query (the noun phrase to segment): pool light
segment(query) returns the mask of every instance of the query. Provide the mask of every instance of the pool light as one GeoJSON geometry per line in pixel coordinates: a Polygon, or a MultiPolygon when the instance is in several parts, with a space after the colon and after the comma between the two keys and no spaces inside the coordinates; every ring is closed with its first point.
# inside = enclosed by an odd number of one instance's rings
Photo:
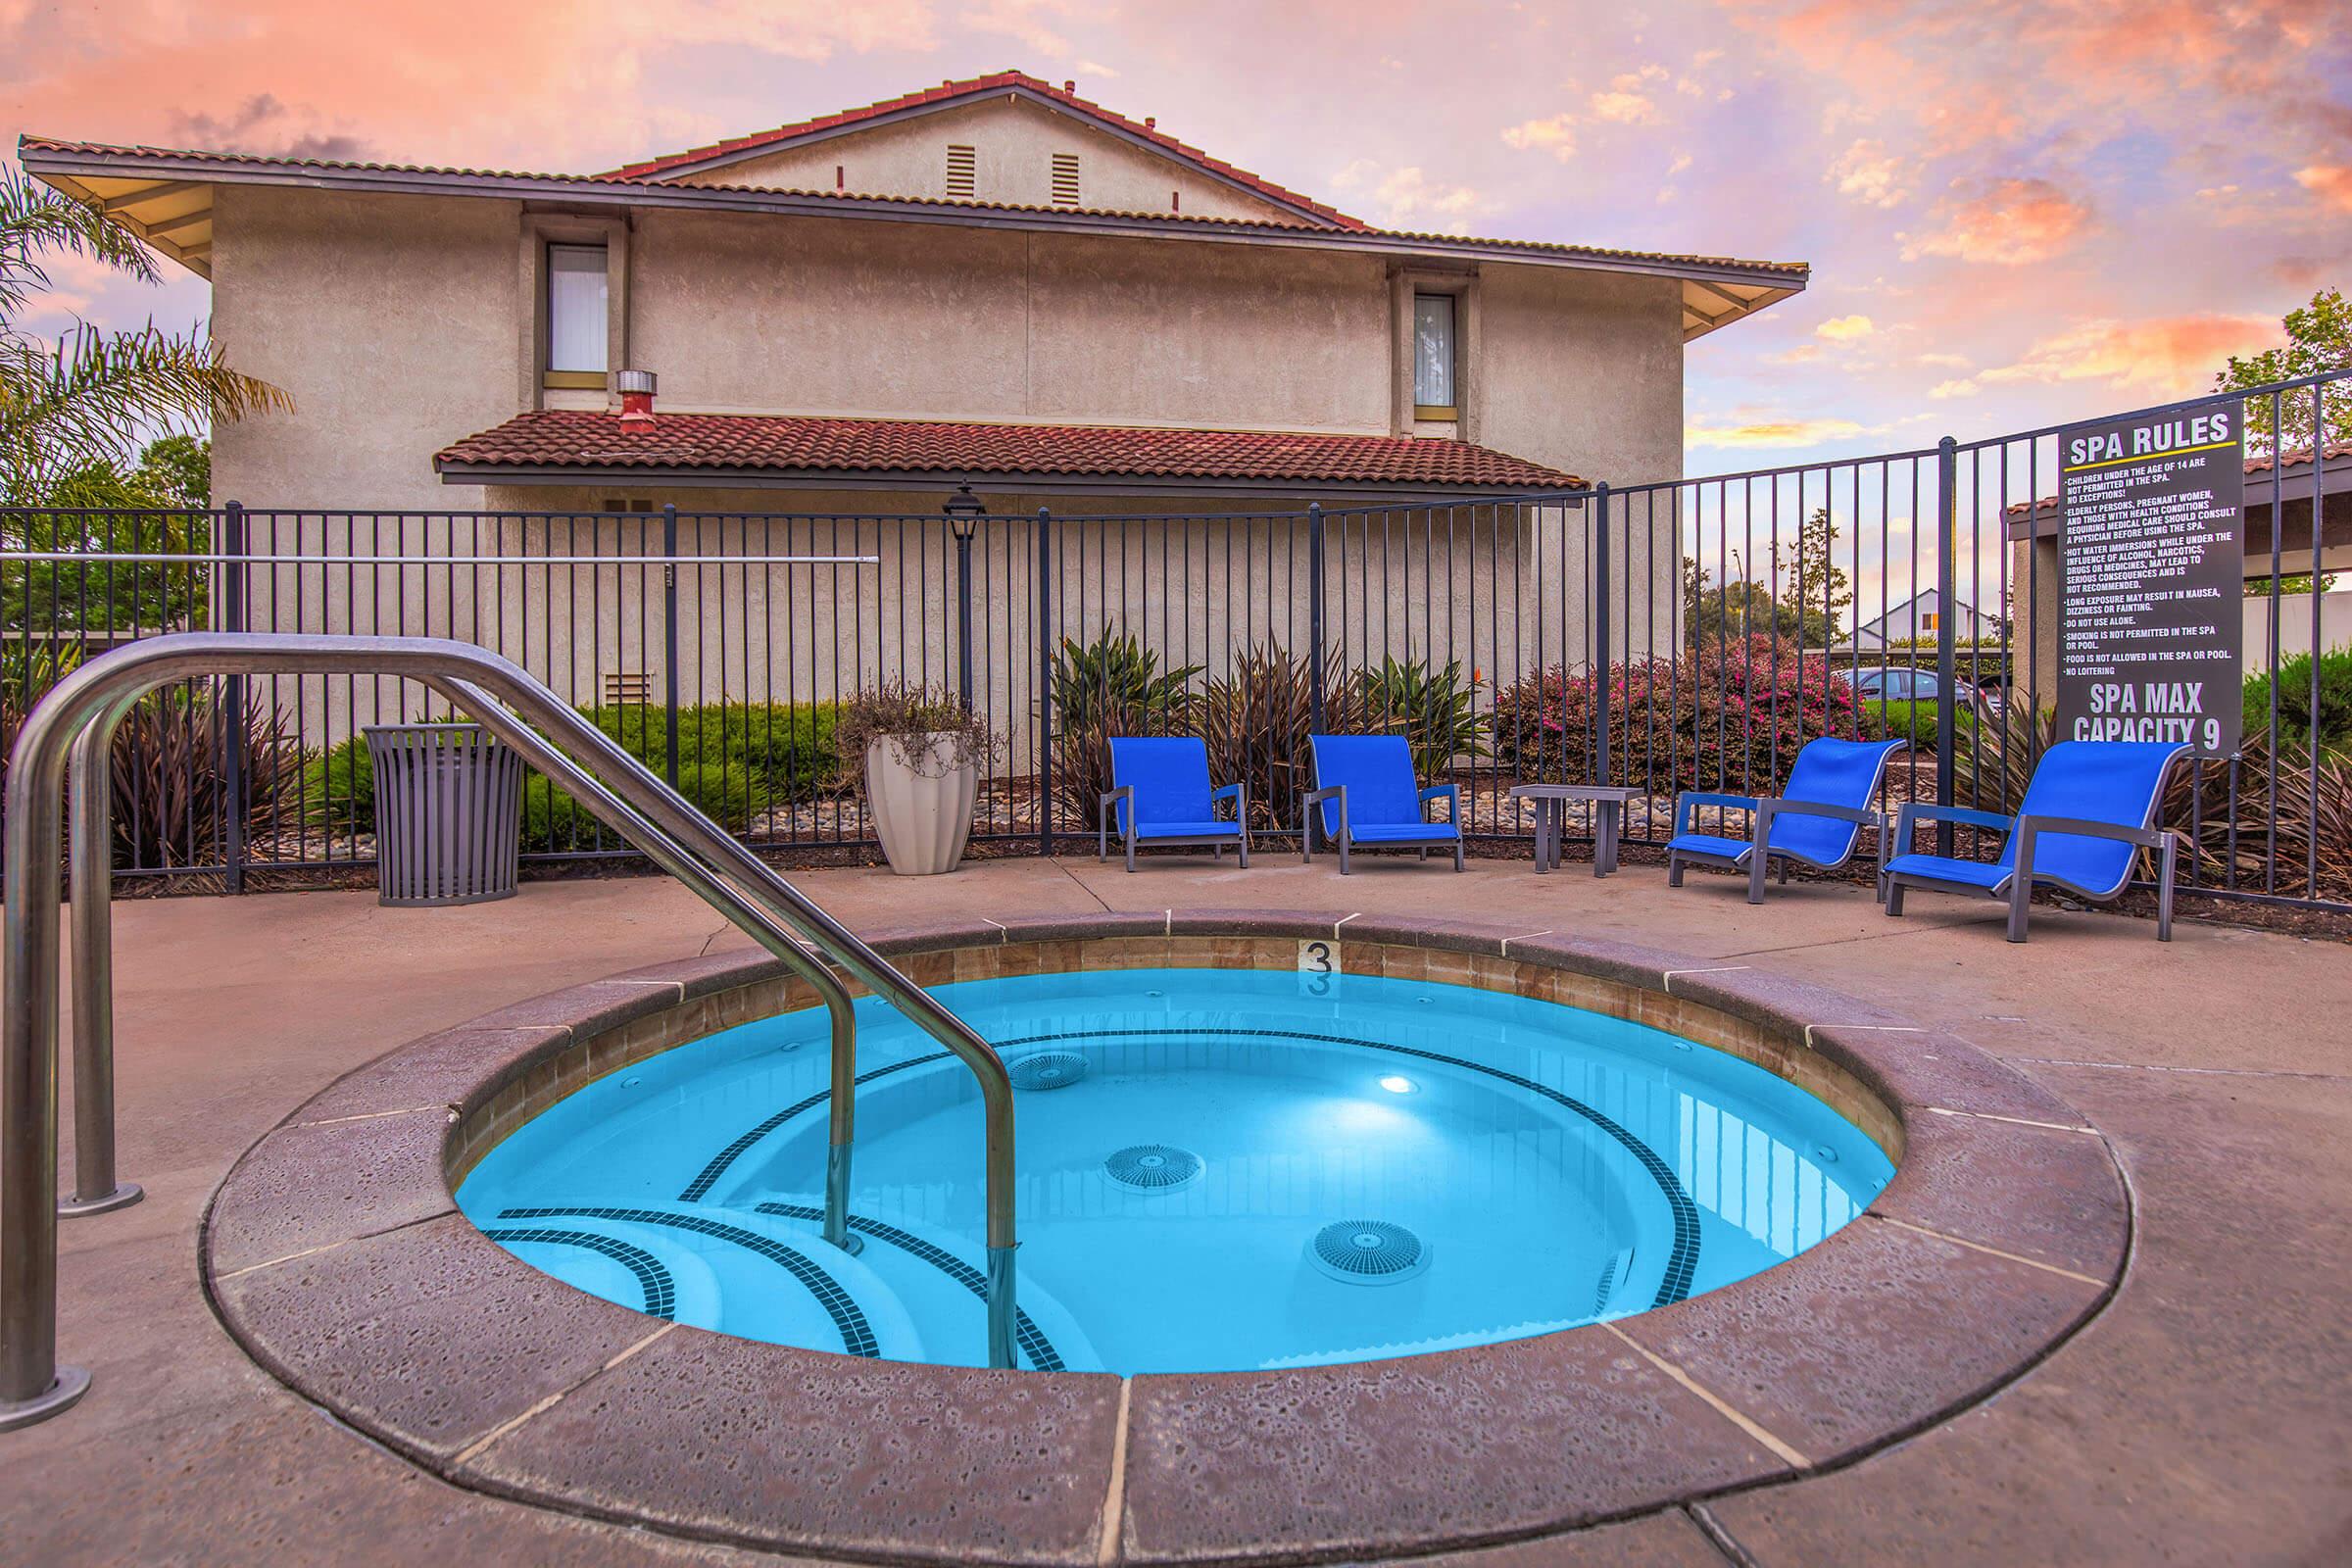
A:
{"type": "Polygon", "coordinates": [[[1393,1074],[1381,1077],[1378,1081],[1379,1087],[1390,1093],[1400,1095],[1414,1093],[1418,1087],[1410,1078],[1399,1075],[1393,1074]]]}

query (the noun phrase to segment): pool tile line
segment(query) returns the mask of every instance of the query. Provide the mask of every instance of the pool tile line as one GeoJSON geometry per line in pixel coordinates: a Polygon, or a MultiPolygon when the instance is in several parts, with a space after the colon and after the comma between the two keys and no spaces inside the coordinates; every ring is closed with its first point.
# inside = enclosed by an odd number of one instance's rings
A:
{"type": "Polygon", "coordinates": [[[703,1216],[663,1210],[596,1205],[527,1205],[503,1209],[501,1219],[584,1217],[667,1227],[734,1244],[782,1267],[806,1288],[832,1320],[847,1354],[871,1359],[879,1356],[878,1341],[861,1309],[846,1289],[813,1260],[762,1234],[703,1216]]]}
{"type": "Polygon", "coordinates": [[[540,1244],[571,1247],[596,1252],[621,1264],[638,1280],[645,1314],[663,1319],[674,1319],[676,1308],[675,1281],[667,1268],[652,1253],[629,1243],[598,1233],[556,1228],[482,1228],[484,1237],[511,1248],[517,1244],[540,1244]]]}
{"type": "Polygon", "coordinates": [[[1613,1322],[1603,1321],[1598,1325],[1665,1375],[1709,1405],[1751,1439],[1796,1470],[1811,1470],[1812,1462],[1799,1450],[1740,1410],[1675,1363],[1656,1353],[1628,1335],[1613,1322]]]}
{"type": "Polygon", "coordinates": [[[2118,1283],[2073,1270],[1872,1210],[1865,1210],[1862,1217],[1892,1226],[1965,1249],[2040,1270],[2090,1286],[2104,1293],[2118,1283]]]}
{"type": "MultiPolygon", "coordinates": [[[[987,1280],[981,1271],[950,1252],[909,1232],[881,1221],[854,1214],[846,1220],[850,1228],[894,1246],[940,1270],[984,1302],[988,1298],[987,1280]]],[[[1016,1340],[1029,1358],[1033,1371],[1064,1371],[1067,1365],[1029,1314],[1016,1306],[1016,1340]]],[[[821,1224],[824,1211],[812,1206],[763,1200],[756,1205],[758,1212],[821,1224]]]]}

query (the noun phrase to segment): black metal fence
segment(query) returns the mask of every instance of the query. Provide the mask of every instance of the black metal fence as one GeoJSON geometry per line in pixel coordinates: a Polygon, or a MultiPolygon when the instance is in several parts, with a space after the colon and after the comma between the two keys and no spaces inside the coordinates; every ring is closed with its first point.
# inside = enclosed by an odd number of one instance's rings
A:
{"type": "MultiPolygon", "coordinates": [[[[1294,829],[1308,732],[1388,728],[1407,735],[1424,771],[1458,783],[1466,831],[1489,841],[1531,832],[1513,783],[1590,779],[1638,787],[1628,839],[1662,842],[1679,789],[1772,794],[1807,738],[1902,734],[1913,742],[1888,796],[2011,809],[2049,732],[2057,654],[2056,427],[1864,458],[1535,497],[1396,506],[1137,515],[289,511],[0,513],[0,721],[13,721],[64,667],[119,644],[181,627],[456,636],[514,658],[753,846],[784,850],[869,843],[865,816],[831,739],[835,711],[858,691],[901,680],[954,693],[988,718],[1004,744],[984,773],[975,839],[1037,850],[1093,830],[1111,734],[1176,730],[1205,737],[1218,778],[1246,781],[1260,831],[1294,829]]],[[[2352,398],[2329,376],[2170,407],[2233,406],[2256,431],[2247,480],[2247,743],[2176,778],[2165,820],[2189,839],[2188,883],[2226,896],[2352,906],[2352,661],[2297,655],[2352,643],[2352,594],[2329,599],[2328,569],[2352,564],[2352,398]]],[[[414,682],[342,677],[190,684],[133,714],[115,759],[122,870],[234,887],[372,860],[372,800],[361,728],[441,715],[414,682]]],[[[567,800],[535,778],[526,793],[522,841],[534,858],[626,854],[567,800]]]]}

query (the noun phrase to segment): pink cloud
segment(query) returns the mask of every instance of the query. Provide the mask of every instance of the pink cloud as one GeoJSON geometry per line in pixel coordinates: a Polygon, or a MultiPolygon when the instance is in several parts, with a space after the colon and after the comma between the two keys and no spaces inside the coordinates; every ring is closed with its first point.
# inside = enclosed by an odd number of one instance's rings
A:
{"type": "Polygon", "coordinates": [[[2046,180],[2035,178],[2003,178],[1975,188],[1975,194],[1945,202],[1936,209],[1937,228],[1913,239],[1903,254],[1908,261],[1923,255],[1950,257],[1967,262],[2017,266],[2046,261],[2069,250],[2083,233],[2091,219],[2090,207],[2046,180]]]}
{"type": "Polygon", "coordinates": [[[2209,386],[2216,369],[2232,355],[2243,355],[2275,344],[2281,336],[2278,322],[2262,317],[2206,315],[2175,317],[2133,321],[2091,320],[2034,342],[2017,363],[1981,371],[1973,380],[1982,383],[2095,381],[2115,390],[2182,394],[2209,386]]]}

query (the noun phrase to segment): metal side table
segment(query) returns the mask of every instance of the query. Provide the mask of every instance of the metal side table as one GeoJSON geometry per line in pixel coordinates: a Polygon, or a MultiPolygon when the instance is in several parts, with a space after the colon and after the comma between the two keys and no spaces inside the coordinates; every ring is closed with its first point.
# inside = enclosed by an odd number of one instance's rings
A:
{"type": "Polygon", "coordinates": [[[1508,791],[1508,799],[1532,801],[1536,811],[1535,871],[1545,874],[1559,864],[1567,802],[1590,801],[1596,806],[1594,877],[1605,877],[1618,869],[1619,843],[1625,805],[1645,792],[1628,787],[1569,784],[1517,785],[1508,791]]]}

